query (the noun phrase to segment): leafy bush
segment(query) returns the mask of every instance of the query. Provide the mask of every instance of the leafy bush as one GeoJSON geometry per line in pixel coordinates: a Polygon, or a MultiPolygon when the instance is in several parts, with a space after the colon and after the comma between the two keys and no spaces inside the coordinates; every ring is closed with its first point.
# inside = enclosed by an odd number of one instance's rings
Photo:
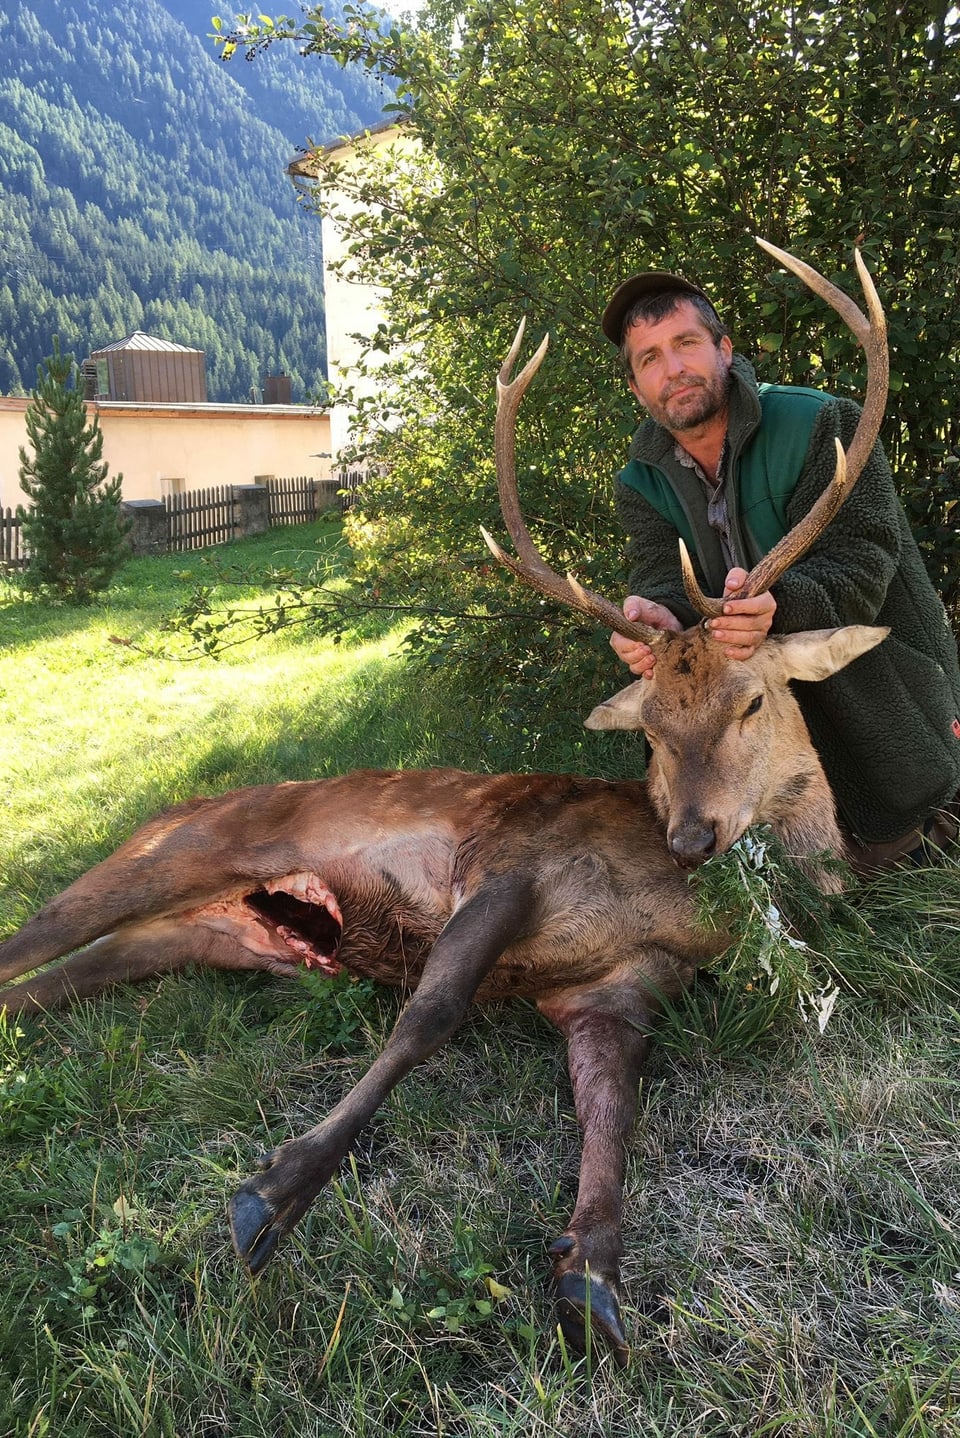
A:
{"type": "Polygon", "coordinates": [[[679,270],[704,285],[732,322],[738,348],[756,361],[761,379],[814,385],[858,397],[863,381],[862,358],[834,315],[790,276],[774,272],[748,236],[758,233],[809,258],[830,277],[850,285],[852,247],[860,243],[887,305],[894,360],[885,440],[933,576],[955,613],[960,592],[954,525],[960,418],[953,403],[960,346],[960,192],[953,181],[960,145],[954,78],[959,22],[956,12],[886,3],[868,8],[672,0],[645,8],[579,0],[489,0],[454,7],[437,0],[412,32],[360,2],[338,24],[316,8],[302,22],[241,23],[228,43],[253,49],[286,36],[308,55],[327,55],[386,76],[398,87],[394,113],[419,146],[375,147],[344,162],[317,151],[317,203],[343,227],[350,246],[344,267],[384,295],[385,319],[369,340],[370,363],[381,361],[374,396],[359,405],[356,448],[387,476],[368,484],[363,508],[350,519],[350,535],[367,581],[392,594],[459,592],[483,604],[491,583],[478,524],[500,531],[492,464],[493,378],[520,316],[528,315],[535,338],[549,328],[555,344],[521,414],[521,494],[536,537],[553,563],[591,572],[611,594],[622,589],[621,537],[610,513],[610,476],[622,461],[635,413],[598,322],[606,298],[623,275],[640,268],[679,270]]]}

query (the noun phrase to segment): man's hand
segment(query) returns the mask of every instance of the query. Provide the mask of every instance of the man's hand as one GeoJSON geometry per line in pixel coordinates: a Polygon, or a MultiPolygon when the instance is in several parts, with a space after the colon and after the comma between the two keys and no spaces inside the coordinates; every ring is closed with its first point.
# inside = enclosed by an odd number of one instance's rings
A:
{"type": "MultiPolygon", "coordinates": [[[[767,591],[750,599],[731,599],[724,603],[722,616],[708,621],[708,627],[713,638],[725,646],[725,656],[734,659],[747,659],[752,655],[770,630],[776,608],[776,602],[771,592],[767,591]]],[[[734,568],[729,572],[725,583],[724,596],[735,593],[746,580],[747,572],[741,568],[734,568]]]]}
{"type": "MultiPolygon", "coordinates": [[[[637,596],[629,596],[624,600],[623,609],[626,618],[665,631],[680,632],[683,626],[673,613],[664,606],[637,596]]],[[[627,665],[632,673],[643,678],[649,678],[655,665],[655,654],[648,644],[613,633],[610,642],[620,659],[627,665]]]]}

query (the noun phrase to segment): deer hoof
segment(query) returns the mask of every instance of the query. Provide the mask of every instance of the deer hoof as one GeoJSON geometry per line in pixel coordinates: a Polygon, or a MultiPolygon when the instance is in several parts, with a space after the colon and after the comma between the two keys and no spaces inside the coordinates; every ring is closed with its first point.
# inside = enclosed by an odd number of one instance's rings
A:
{"type": "Polygon", "coordinates": [[[237,1255],[246,1265],[251,1276],[257,1276],[271,1259],[279,1241],[280,1233],[274,1223],[274,1212],[264,1199],[249,1189],[241,1189],[233,1196],[228,1209],[232,1243],[237,1255]]]}
{"type": "Polygon", "coordinates": [[[585,1353],[587,1348],[587,1313],[589,1307],[589,1326],[594,1349],[606,1344],[618,1366],[626,1367],[630,1359],[630,1350],[623,1327],[617,1295],[612,1285],[597,1275],[586,1276],[580,1273],[570,1271],[561,1275],[556,1284],[558,1320],[566,1342],[579,1353],[585,1353]]]}

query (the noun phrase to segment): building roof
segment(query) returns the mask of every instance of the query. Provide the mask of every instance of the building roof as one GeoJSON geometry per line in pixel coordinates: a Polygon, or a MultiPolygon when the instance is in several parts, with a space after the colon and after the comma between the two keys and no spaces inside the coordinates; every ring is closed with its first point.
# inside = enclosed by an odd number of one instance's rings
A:
{"type": "MultiPolygon", "coordinates": [[[[265,419],[299,420],[323,417],[329,413],[329,407],[303,404],[276,405],[211,401],[179,401],[175,402],[86,400],[88,412],[125,418],[168,417],[208,418],[212,416],[265,419]]],[[[33,402],[30,396],[0,396],[0,412],[24,413],[33,402]]]]}
{"type": "Polygon", "coordinates": [[[354,134],[340,137],[326,144],[312,146],[304,153],[300,154],[290,161],[286,167],[286,172],[293,182],[316,178],[318,156],[326,154],[332,154],[341,149],[348,149],[370,138],[386,134],[392,130],[403,131],[411,122],[405,117],[392,117],[369,126],[354,134]]]}
{"type": "MultiPolygon", "coordinates": [[[[321,418],[329,412],[327,407],[302,404],[260,404],[211,401],[164,401],[142,400],[129,401],[97,400],[88,402],[88,406],[100,415],[141,418],[146,417],[163,418],[167,417],[208,418],[212,415],[241,418],[299,420],[321,418]]],[[[21,402],[27,404],[29,399],[21,402]]]]}
{"type": "Polygon", "coordinates": [[[141,331],[135,331],[126,337],[91,352],[91,358],[110,352],[132,350],[174,352],[192,354],[198,354],[202,351],[170,341],[149,335],[141,331]]]}

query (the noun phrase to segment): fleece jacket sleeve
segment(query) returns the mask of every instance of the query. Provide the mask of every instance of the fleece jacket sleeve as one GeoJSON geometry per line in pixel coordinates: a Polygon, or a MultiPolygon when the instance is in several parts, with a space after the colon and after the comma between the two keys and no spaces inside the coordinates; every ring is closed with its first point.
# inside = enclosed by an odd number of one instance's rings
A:
{"type": "MultiPolygon", "coordinates": [[[[883,606],[889,586],[901,560],[902,514],[894,483],[883,449],[876,444],[849,496],[820,539],[773,587],[777,605],[773,631],[785,633],[855,623],[873,623],[883,606]]],[[[851,440],[861,411],[847,400],[835,400],[822,408],[812,435],[805,464],[787,508],[787,519],[792,525],[805,515],[833,477],[835,461],[835,437],[847,448],[851,440]]]]}

